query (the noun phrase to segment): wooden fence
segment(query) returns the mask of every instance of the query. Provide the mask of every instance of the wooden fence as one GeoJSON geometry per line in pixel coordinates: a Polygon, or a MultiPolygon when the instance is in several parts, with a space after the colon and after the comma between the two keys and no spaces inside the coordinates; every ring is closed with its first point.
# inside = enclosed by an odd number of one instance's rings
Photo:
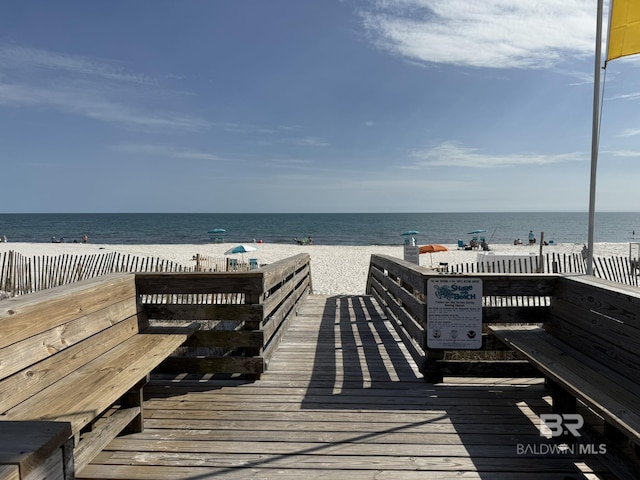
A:
{"type": "MultiPolygon", "coordinates": [[[[86,255],[76,255],[42,256],[28,257],[13,251],[0,253],[0,291],[6,296],[21,295],[85,279],[116,272],[138,272],[147,273],[170,272],[220,272],[229,270],[228,258],[209,257],[202,255],[194,255],[194,264],[187,266],[161,258],[137,256],[112,252],[86,255]]],[[[479,273],[585,273],[586,269],[585,263],[580,254],[559,254],[554,252],[543,255],[541,264],[538,256],[532,256],[525,260],[495,261],[491,263],[468,263],[448,265],[445,270],[450,273],[472,274],[479,273]]],[[[594,257],[594,276],[624,284],[635,286],[639,285],[637,272],[626,257],[594,257]]],[[[243,269],[240,264],[234,271],[249,271],[249,267],[243,269]]]]}
{"type": "Polygon", "coordinates": [[[175,262],[160,258],[148,257],[141,257],[113,252],[84,255],[75,255],[67,254],[56,256],[40,256],[28,257],[14,251],[0,253],[0,290],[11,296],[26,294],[61,285],[116,272],[193,272],[196,266],[185,266],[175,262]]]}
{"type": "MultiPolygon", "coordinates": [[[[479,262],[450,265],[445,269],[448,273],[473,274],[480,273],[559,273],[568,274],[573,273],[586,274],[586,264],[581,255],[577,253],[571,254],[561,254],[554,252],[542,255],[542,262],[539,261],[541,257],[533,255],[526,259],[508,260],[501,260],[490,262],[479,262]]],[[[595,277],[613,281],[633,286],[638,286],[638,270],[632,266],[627,257],[594,257],[593,271],[595,277]]]]}

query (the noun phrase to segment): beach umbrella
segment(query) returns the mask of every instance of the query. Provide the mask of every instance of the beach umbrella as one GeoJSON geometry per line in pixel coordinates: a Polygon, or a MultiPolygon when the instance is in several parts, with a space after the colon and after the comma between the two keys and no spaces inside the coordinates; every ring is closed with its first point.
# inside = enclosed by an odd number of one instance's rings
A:
{"type": "Polygon", "coordinates": [[[419,247],[419,252],[420,254],[427,253],[431,253],[447,251],[450,250],[445,246],[437,244],[428,244],[419,247]]]}
{"type": "Polygon", "coordinates": [[[246,245],[242,244],[234,247],[226,251],[225,254],[226,255],[241,254],[242,260],[243,264],[244,262],[244,253],[246,253],[258,250],[258,248],[251,245],[246,245]]]}
{"type": "Polygon", "coordinates": [[[413,230],[408,230],[410,231],[406,231],[401,234],[403,236],[415,235],[420,233],[420,232],[413,230]]]}
{"type": "Polygon", "coordinates": [[[487,231],[486,229],[477,229],[470,232],[467,232],[467,234],[474,234],[483,233],[487,231]]]}
{"type": "Polygon", "coordinates": [[[211,242],[219,243],[223,242],[223,238],[222,236],[226,231],[225,229],[221,228],[215,228],[211,230],[210,229],[207,233],[211,236],[210,237],[211,242]]]}
{"type": "Polygon", "coordinates": [[[242,244],[234,247],[230,249],[225,252],[225,255],[238,254],[238,253],[243,254],[249,252],[258,250],[258,248],[251,245],[246,245],[242,244]]]}
{"type": "Polygon", "coordinates": [[[436,244],[426,244],[428,245],[423,245],[419,247],[419,254],[428,253],[430,254],[430,260],[432,266],[433,264],[432,257],[432,253],[447,251],[449,250],[448,248],[442,245],[436,244]]]}

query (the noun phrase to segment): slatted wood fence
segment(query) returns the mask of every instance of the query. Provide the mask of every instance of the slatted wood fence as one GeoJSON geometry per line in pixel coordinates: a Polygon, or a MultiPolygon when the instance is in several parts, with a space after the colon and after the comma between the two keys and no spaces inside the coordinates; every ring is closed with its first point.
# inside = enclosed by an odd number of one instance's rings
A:
{"type": "MultiPolygon", "coordinates": [[[[450,265],[446,268],[447,272],[464,274],[487,273],[558,273],[567,274],[571,273],[586,274],[586,264],[580,253],[569,254],[553,252],[542,255],[542,263],[539,256],[531,256],[527,259],[501,260],[490,262],[478,262],[450,265]]],[[[594,257],[593,272],[596,277],[638,287],[638,270],[629,261],[628,257],[594,257]]]]}
{"type": "MultiPolygon", "coordinates": [[[[146,273],[169,272],[212,272],[228,270],[227,258],[209,257],[202,255],[194,255],[194,264],[188,266],[157,257],[142,257],[114,252],[83,255],[68,254],[55,256],[40,256],[28,257],[14,251],[0,253],[0,291],[6,296],[21,295],[85,279],[116,272],[141,272],[146,273]]],[[[538,256],[523,259],[485,263],[474,262],[448,265],[446,270],[450,273],[461,273],[465,274],[484,273],[586,273],[585,262],[580,254],[559,254],[554,252],[543,255],[541,265],[538,256]]],[[[638,286],[638,270],[632,266],[627,257],[594,257],[594,276],[629,285],[638,286]]],[[[226,304],[231,299],[222,299],[226,304]]]]}
{"type": "Polygon", "coordinates": [[[195,266],[186,266],[166,259],[151,257],[142,257],[114,252],[83,255],[66,254],[55,256],[38,256],[28,257],[14,251],[0,253],[0,290],[11,296],[21,295],[115,272],[187,272],[194,271],[195,266]]]}

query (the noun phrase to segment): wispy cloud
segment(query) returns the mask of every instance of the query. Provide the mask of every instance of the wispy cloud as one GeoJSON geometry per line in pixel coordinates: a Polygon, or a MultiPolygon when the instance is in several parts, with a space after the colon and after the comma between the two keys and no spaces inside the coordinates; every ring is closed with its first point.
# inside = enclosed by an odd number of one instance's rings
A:
{"type": "MultiPolygon", "coordinates": [[[[636,150],[613,150],[615,151],[611,151],[605,152],[615,157],[622,157],[629,158],[640,157],[640,151],[636,150]]],[[[638,134],[640,134],[640,131],[638,131],[638,134]]]]}
{"type": "Polygon", "coordinates": [[[304,137],[302,138],[296,139],[294,142],[297,144],[305,146],[316,147],[326,147],[330,145],[330,144],[324,141],[314,137],[304,137]]]}
{"type": "Polygon", "coordinates": [[[225,160],[226,159],[210,152],[186,149],[167,145],[143,144],[121,144],[112,147],[112,150],[123,153],[135,154],[139,154],[157,157],[165,157],[177,159],[192,160],[217,161],[225,160]]]}
{"type": "Polygon", "coordinates": [[[621,137],[631,137],[640,135],[640,129],[636,128],[635,129],[631,128],[626,128],[628,129],[624,129],[621,133],[616,136],[621,137]]]}
{"type": "Polygon", "coordinates": [[[161,90],[164,97],[171,95],[170,91],[162,90],[153,79],[141,73],[128,71],[113,61],[71,55],[9,44],[0,44],[0,104],[22,107],[44,107],[130,128],[146,130],[165,130],[169,129],[196,130],[205,128],[209,125],[205,120],[167,110],[152,100],[161,90]]]}
{"type": "Polygon", "coordinates": [[[88,57],[77,56],[42,50],[14,44],[1,44],[0,49],[0,62],[7,67],[29,74],[39,70],[42,74],[51,75],[60,75],[69,74],[103,78],[121,82],[129,82],[141,84],[152,83],[151,79],[139,73],[129,72],[115,62],[104,59],[96,59],[88,57]]]}
{"type": "Polygon", "coordinates": [[[576,152],[564,154],[551,155],[535,154],[507,154],[501,155],[482,153],[477,149],[450,143],[445,143],[433,148],[414,152],[411,156],[417,160],[413,164],[403,167],[409,169],[420,169],[438,167],[491,168],[499,168],[529,165],[542,165],[562,163],[573,161],[582,161],[586,159],[584,154],[576,152]]]}
{"type": "Polygon", "coordinates": [[[371,7],[360,11],[363,23],[373,42],[380,48],[411,61],[479,67],[498,68],[546,68],[556,64],[562,57],[584,57],[593,54],[595,34],[595,5],[593,0],[542,0],[536,1],[488,0],[379,0],[371,7]]]}

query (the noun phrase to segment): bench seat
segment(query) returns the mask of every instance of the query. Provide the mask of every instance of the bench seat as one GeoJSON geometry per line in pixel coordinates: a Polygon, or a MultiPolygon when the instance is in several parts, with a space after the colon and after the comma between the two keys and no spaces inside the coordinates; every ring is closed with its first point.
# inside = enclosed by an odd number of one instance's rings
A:
{"type": "Polygon", "coordinates": [[[636,442],[640,441],[640,393],[637,385],[629,385],[629,381],[615,371],[601,364],[555,337],[540,327],[532,326],[488,326],[491,332],[514,350],[522,354],[545,375],[596,411],[608,422],[616,426],[636,442]]]}
{"type": "Polygon", "coordinates": [[[55,383],[37,393],[4,413],[6,420],[53,420],[70,422],[74,434],[78,432],[118,400],[123,393],[132,389],[166,358],[185,342],[189,335],[188,329],[184,329],[180,334],[178,329],[173,333],[141,333],[134,336],[74,371],[55,383]]]}
{"type": "Polygon", "coordinates": [[[640,449],[640,289],[589,276],[560,276],[557,281],[550,302],[549,314],[541,325],[489,325],[488,330],[513,349],[521,354],[545,376],[551,393],[553,412],[557,414],[576,414],[578,400],[588,407],[602,419],[603,432],[608,444],[626,451],[636,460],[640,449]]]}
{"type": "Polygon", "coordinates": [[[82,470],[117,434],[143,431],[143,410],[142,387],[148,382],[150,373],[182,345],[197,330],[197,324],[151,325],[139,302],[134,274],[122,273],[82,281],[20,297],[0,301],[0,429],[3,421],[16,422],[53,421],[69,425],[73,453],[70,464],[65,469],[82,470]]]}

